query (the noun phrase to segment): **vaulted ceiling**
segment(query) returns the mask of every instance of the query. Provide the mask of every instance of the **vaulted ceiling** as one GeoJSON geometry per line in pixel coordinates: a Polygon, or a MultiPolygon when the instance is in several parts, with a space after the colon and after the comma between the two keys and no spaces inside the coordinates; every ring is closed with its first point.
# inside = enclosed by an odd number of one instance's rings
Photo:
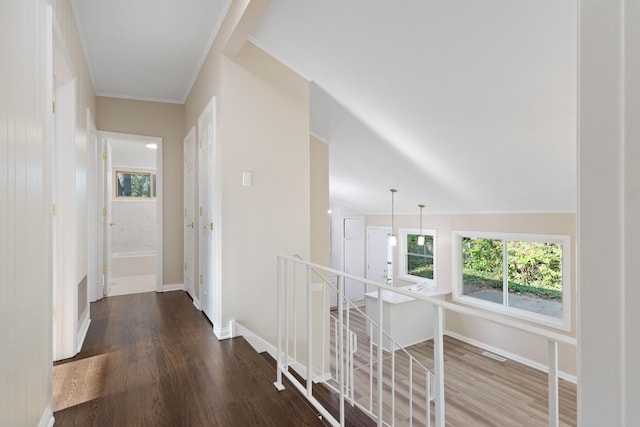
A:
{"type": "MultiPolygon", "coordinates": [[[[576,212],[577,6],[574,0],[405,0],[398,2],[379,0],[272,0],[250,40],[311,82],[311,132],[329,144],[331,198],[368,214],[389,212],[389,188],[396,187],[398,212],[415,213],[417,203],[427,204],[426,212],[576,212]]],[[[222,0],[156,1],[147,0],[125,1],[74,0],[97,93],[147,99],[183,100],[228,3],[222,0]]]]}

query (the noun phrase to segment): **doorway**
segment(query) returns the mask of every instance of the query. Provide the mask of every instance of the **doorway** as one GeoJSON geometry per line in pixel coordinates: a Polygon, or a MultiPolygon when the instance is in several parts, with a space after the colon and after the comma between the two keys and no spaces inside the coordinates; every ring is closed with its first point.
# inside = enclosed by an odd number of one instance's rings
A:
{"type": "MultiPolygon", "coordinates": [[[[393,252],[392,247],[389,243],[389,236],[391,232],[391,228],[387,227],[377,227],[369,226],[367,230],[367,278],[372,281],[391,286],[393,277],[393,252]]],[[[375,290],[372,285],[368,291],[375,290]]]]}
{"type": "Polygon", "coordinates": [[[162,190],[161,160],[162,138],[101,132],[100,137],[102,145],[102,220],[105,296],[112,296],[162,290],[162,190]]]}

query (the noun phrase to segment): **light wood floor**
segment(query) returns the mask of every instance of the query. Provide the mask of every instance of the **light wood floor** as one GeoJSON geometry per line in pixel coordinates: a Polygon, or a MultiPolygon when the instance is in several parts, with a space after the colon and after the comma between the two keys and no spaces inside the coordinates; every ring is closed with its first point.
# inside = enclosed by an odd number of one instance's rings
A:
{"type": "MultiPolygon", "coordinates": [[[[483,350],[450,337],[444,336],[446,426],[548,426],[548,409],[547,374],[532,368],[510,360],[501,362],[482,355],[483,350]]],[[[354,358],[356,401],[365,407],[369,406],[370,371],[373,370],[374,389],[376,380],[376,347],[373,347],[373,364],[369,363],[370,341],[366,334],[366,320],[353,309],[350,312],[350,328],[358,335],[358,348],[354,358]]],[[[409,400],[408,391],[409,377],[408,358],[397,351],[393,363],[396,367],[395,379],[396,387],[395,422],[397,426],[409,424],[409,400]]],[[[559,383],[560,413],[560,425],[565,426],[576,426],[576,385],[561,379],[559,383]]],[[[425,376],[414,374],[412,380],[416,391],[413,397],[413,425],[425,425],[426,396],[424,390],[425,376]]],[[[391,422],[391,387],[390,368],[392,361],[391,353],[385,351],[383,364],[384,372],[384,419],[391,422]]],[[[429,340],[406,349],[429,369],[433,369],[433,341],[429,340]]],[[[432,426],[434,419],[434,406],[431,402],[432,426]]],[[[373,402],[378,398],[373,390],[373,402]]],[[[335,340],[332,332],[332,349],[335,340]]],[[[334,359],[333,354],[331,359],[334,370],[334,359]]]]}

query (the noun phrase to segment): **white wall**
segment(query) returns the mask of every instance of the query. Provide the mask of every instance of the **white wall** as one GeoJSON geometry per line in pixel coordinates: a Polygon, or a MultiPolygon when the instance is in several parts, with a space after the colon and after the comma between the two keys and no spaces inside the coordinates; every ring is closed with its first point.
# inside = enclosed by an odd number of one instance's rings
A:
{"type": "Polygon", "coordinates": [[[112,253],[151,251],[156,251],[156,201],[112,201],[112,221],[116,224],[112,229],[112,253]]]}
{"type": "Polygon", "coordinates": [[[50,113],[50,80],[51,70],[46,58],[47,26],[45,1],[6,0],[0,3],[0,56],[2,63],[0,72],[0,190],[0,426],[33,427],[51,420],[52,325],[51,254],[51,193],[49,167],[48,117],[50,113]]]}
{"type": "Polygon", "coordinates": [[[639,170],[640,110],[640,8],[638,2],[583,0],[580,4],[580,33],[579,172],[578,223],[580,260],[579,265],[579,347],[578,424],[586,426],[633,426],[640,425],[640,345],[638,337],[640,289],[637,284],[640,273],[640,225],[639,170]]]}

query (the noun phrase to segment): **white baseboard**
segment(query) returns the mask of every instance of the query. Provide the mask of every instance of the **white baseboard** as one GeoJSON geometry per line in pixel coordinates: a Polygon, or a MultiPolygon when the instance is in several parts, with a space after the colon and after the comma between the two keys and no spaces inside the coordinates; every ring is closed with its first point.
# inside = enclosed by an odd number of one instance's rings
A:
{"type": "Polygon", "coordinates": [[[266,341],[249,329],[245,327],[241,324],[237,322],[232,322],[233,328],[233,336],[241,336],[253,347],[255,351],[259,353],[266,352],[275,359],[277,351],[275,347],[266,341]]]}
{"type": "Polygon", "coordinates": [[[82,317],[81,325],[78,331],[77,339],[76,343],[77,343],[76,353],[80,352],[87,334],[91,321],[89,313],[89,309],[88,306],[82,317]]]}
{"type": "Polygon", "coordinates": [[[53,427],[55,420],[54,418],[52,409],[50,405],[48,405],[45,409],[39,423],[38,423],[37,427],[53,427]]]}
{"type": "Polygon", "coordinates": [[[164,284],[161,292],[181,291],[184,290],[184,286],[181,282],[180,284],[164,284]]]}
{"type": "Polygon", "coordinates": [[[233,327],[230,321],[229,327],[228,325],[226,328],[222,328],[221,326],[214,324],[213,329],[214,334],[219,341],[225,339],[229,339],[233,337],[232,330],[233,332],[233,327]]]}
{"type": "MultiPolygon", "coordinates": [[[[233,336],[242,336],[254,349],[258,353],[266,352],[274,359],[276,359],[277,351],[276,347],[266,341],[261,337],[241,324],[236,322],[232,322],[233,336]]],[[[290,358],[289,363],[290,367],[294,369],[300,376],[306,380],[307,376],[307,367],[298,362],[297,362],[290,358]]],[[[313,377],[313,381],[315,383],[328,381],[331,377],[330,373],[323,374],[319,371],[315,371],[313,377]]]]}
{"type": "Polygon", "coordinates": [[[198,311],[202,311],[202,308],[198,299],[192,295],[193,303],[193,304],[198,311]]]}
{"type": "MultiPolygon", "coordinates": [[[[533,368],[543,372],[548,373],[548,366],[546,365],[518,355],[508,352],[504,350],[470,338],[464,336],[448,330],[444,334],[453,338],[482,349],[499,355],[522,364],[533,368]]],[[[577,377],[562,371],[558,371],[558,377],[570,382],[577,384],[577,377]]]]}

